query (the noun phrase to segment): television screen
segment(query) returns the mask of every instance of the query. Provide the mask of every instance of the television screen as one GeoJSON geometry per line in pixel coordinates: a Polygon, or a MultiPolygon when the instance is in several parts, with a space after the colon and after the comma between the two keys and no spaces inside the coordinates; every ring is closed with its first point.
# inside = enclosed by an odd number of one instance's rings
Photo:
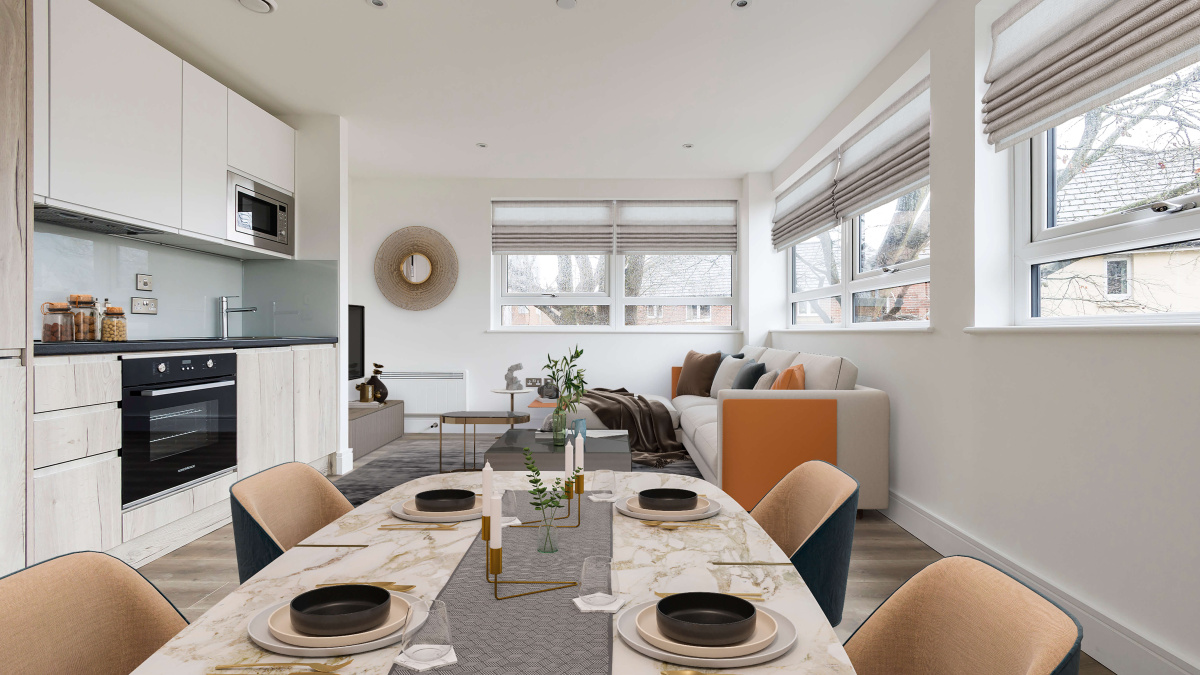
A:
{"type": "Polygon", "coordinates": [[[349,333],[348,337],[349,359],[349,380],[365,378],[364,345],[364,307],[360,305],[349,305],[349,333]]]}

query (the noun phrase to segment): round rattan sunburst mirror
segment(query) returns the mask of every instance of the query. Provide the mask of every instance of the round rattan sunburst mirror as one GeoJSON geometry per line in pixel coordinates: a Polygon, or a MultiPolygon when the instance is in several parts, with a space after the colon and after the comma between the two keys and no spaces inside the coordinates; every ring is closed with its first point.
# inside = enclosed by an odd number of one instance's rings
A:
{"type": "Polygon", "coordinates": [[[441,303],[455,287],[458,274],[458,259],[453,247],[443,235],[428,227],[414,226],[400,229],[390,234],[377,251],[374,269],[375,279],[380,290],[390,302],[404,309],[418,311],[431,308],[441,303]]]}

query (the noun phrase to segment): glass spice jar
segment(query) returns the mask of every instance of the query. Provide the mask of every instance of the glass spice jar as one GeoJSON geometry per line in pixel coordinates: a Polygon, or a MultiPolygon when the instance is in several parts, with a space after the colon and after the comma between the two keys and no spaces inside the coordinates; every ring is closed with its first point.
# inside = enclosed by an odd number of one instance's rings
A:
{"type": "Polygon", "coordinates": [[[122,307],[114,306],[107,306],[101,325],[101,340],[107,342],[122,342],[127,341],[127,321],[122,307]]]}
{"type": "Polygon", "coordinates": [[[84,294],[77,295],[73,294],[69,296],[69,304],[74,315],[74,341],[99,341],[100,322],[101,318],[96,301],[92,296],[84,294]]]}
{"type": "Polygon", "coordinates": [[[74,316],[68,303],[61,303],[47,302],[42,304],[41,309],[43,316],[42,342],[67,342],[74,341],[74,316]]]}

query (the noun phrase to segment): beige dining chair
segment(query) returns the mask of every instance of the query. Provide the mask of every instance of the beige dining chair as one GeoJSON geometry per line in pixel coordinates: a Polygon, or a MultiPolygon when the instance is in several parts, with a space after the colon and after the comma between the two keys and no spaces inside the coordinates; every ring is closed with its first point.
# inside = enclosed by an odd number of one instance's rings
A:
{"type": "Polygon", "coordinates": [[[80,552],[57,557],[0,578],[0,673],[53,673],[57,675],[127,675],[188,625],[186,620],[155,586],[124,562],[100,552],[80,552]]]}
{"type": "Polygon", "coordinates": [[[311,466],[297,461],[273,467],[239,481],[230,488],[233,525],[240,580],[242,584],[283,553],[321,528],[352,510],[353,506],[327,478],[311,466]]]}
{"type": "Polygon", "coordinates": [[[859,485],[854,478],[832,465],[820,460],[812,460],[799,465],[778,482],[749,513],[789,557],[823,610],[830,623],[835,626],[841,622],[847,585],[858,497],[859,485]]]}
{"type": "Polygon", "coordinates": [[[950,557],[929,565],[902,586],[872,614],[844,645],[858,675],[959,675],[966,672],[993,675],[1078,675],[1082,628],[1069,613],[1015,579],[985,563],[969,557],[950,557]]]}

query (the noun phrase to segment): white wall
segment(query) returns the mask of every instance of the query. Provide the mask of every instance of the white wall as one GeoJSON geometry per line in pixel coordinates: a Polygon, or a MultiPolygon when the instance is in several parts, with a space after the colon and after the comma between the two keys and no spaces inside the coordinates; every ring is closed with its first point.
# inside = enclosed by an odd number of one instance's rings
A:
{"type": "MultiPolygon", "coordinates": [[[[1085,627],[1084,649],[1120,674],[1200,672],[1200,489],[1200,417],[1195,412],[1200,386],[1197,334],[1107,331],[964,333],[976,321],[994,324],[1012,313],[1006,293],[1007,159],[979,142],[976,55],[975,3],[942,0],[849,98],[866,106],[928,49],[931,54],[932,100],[932,333],[775,331],[774,346],[845,355],[861,367],[860,384],[887,390],[892,400],[891,487],[897,497],[890,514],[944,553],[982,554],[1057,592],[1085,627]]],[[[843,106],[816,133],[834,134],[858,114],[859,106],[843,106]]],[[[804,141],[811,148],[825,145],[822,137],[804,141]]],[[[980,6],[980,13],[996,13],[991,1],[980,6]]]]}
{"type": "Polygon", "coordinates": [[[492,268],[490,245],[490,200],[500,198],[740,199],[743,184],[738,180],[674,181],[665,180],[617,181],[454,179],[354,179],[352,183],[352,225],[350,229],[350,303],[365,305],[365,355],[367,362],[382,362],[388,371],[429,370],[467,370],[469,381],[467,407],[492,411],[508,408],[508,397],[491,393],[488,389],[504,387],[504,373],[511,363],[524,363],[520,377],[539,377],[548,352],[560,356],[577,343],[584,349],[583,363],[592,386],[623,387],[642,393],[669,394],[671,366],[680,365],[688,349],[711,352],[738,348],[743,344],[741,333],[675,334],[489,332],[492,268]],[[417,225],[433,228],[451,240],[459,259],[459,278],[452,294],[438,307],[418,312],[402,310],[388,302],[375,285],[373,268],[376,251],[386,237],[399,228],[417,225]]]}

